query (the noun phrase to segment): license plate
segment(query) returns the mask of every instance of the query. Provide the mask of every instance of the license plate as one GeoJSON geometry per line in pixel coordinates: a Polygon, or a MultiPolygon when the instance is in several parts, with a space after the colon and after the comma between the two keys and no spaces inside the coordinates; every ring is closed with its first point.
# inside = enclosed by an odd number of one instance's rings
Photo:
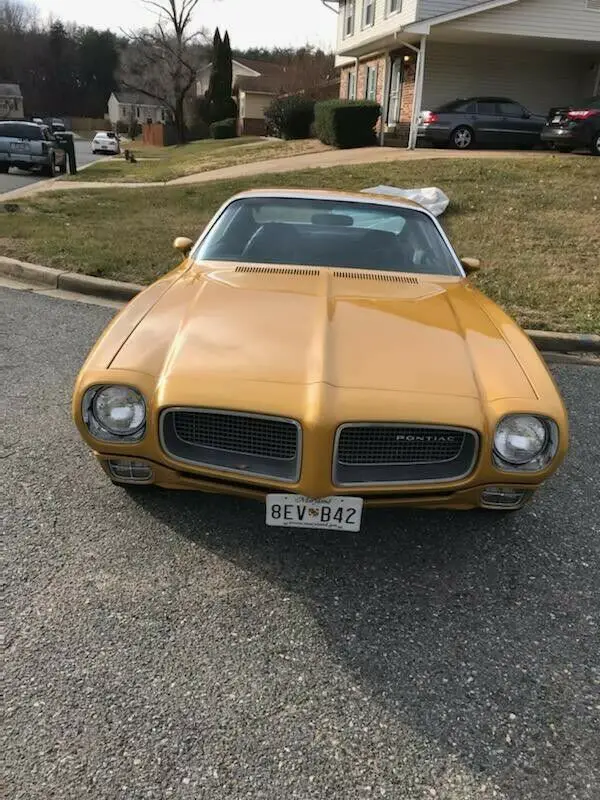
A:
{"type": "Polygon", "coordinates": [[[30,147],[29,143],[23,142],[11,142],[10,147],[11,151],[16,152],[25,153],[30,151],[30,147]]]}
{"type": "Polygon", "coordinates": [[[266,500],[266,525],[276,527],[286,527],[320,529],[354,532],[360,531],[363,504],[363,499],[354,497],[329,497],[316,499],[290,494],[268,494],[266,500]]]}
{"type": "Polygon", "coordinates": [[[555,123],[560,123],[562,119],[561,115],[557,115],[553,118],[552,122],[555,123]]]}

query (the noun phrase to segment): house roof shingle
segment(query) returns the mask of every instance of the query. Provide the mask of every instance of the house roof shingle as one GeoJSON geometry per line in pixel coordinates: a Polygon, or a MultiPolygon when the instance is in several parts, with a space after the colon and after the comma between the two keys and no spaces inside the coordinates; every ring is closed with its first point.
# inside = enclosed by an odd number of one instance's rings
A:
{"type": "Polygon", "coordinates": [[[128,90],[117,90],[113,93],[119,103],[131,105],[142,105],[158,107],[162,107],[162,104],[155,98],[140,91],[128,90]]]}

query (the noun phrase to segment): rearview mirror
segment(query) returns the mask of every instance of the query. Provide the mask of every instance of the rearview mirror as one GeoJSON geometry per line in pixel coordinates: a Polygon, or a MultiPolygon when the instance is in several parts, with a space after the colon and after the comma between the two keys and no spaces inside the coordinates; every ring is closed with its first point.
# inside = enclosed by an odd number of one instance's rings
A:
{"type": "Polygon", "coordinates": [[[460,259],[461,263],[467,275],[472,274],[480,270],[481,266],[481,261],[476,258],[467,257],[460,259]]]}
{"type": "Polygon", "coordinates": [[[193,241],[186,237],[177,237],[174,241],[173,245],[175,249],[180,250],[183,254],[187,255],[193,246],[193,241]]]}

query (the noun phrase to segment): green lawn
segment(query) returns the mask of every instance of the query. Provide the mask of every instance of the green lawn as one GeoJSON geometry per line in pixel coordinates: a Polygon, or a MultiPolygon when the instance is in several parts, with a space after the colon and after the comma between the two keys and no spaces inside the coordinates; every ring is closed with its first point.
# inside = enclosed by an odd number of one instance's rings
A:
{"type": "Polygon", "coordinates": [[[175,235],[197,236],[220,203],[233,193],[249,187],[271,186],[324,187],[356,190],[381,183],[403,186],[439,186],[451,197],[451,206],[441,219],[460,255],[481,257],[485,265],[475,282],[527,328],[600,333],[600,158],[550,155],[543,158],[516,160],[447,160],[386,163],[279,174],[175,188],[113,189],[45,194],[20,203],[18,212],[0,214],[0,252],[37,263],[113,278],[148,283],[176,263],[178,254],[170,247],[175,235]]]}
{"type": "Polygon", "coordinates": [[[135,142],[122,144],[122,150],[130,149],[137,159],[133,164],[125,160],[124,155],[97,163],[74,176],[68,176],[65,180],[73,181],[124,182],[164,182],[188,175],[230,166],[330,149],[315,140],[280,141],[262,139],[258,137],[242,137],[228,140],[204,140],[183,145],[161,148],[145,146],[135,142]]]}

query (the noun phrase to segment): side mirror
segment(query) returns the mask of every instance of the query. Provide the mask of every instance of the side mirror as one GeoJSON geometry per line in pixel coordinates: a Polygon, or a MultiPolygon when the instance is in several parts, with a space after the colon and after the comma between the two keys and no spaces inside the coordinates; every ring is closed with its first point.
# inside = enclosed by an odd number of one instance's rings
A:
{"type": "Polygon", "coordinates": [[[531,117],[531,113],[527,111],[523,111],[522,117],[525,119],[529,119],[531,117]]]}
{"type": "Polygon", "coordinates": [[[178,237],[174,240],[173,247],[180,251],[185,255],[189,253],[192,248],[194,244],[192,240],[186,237],[178,237]]]}
{"type": "Polygon", "coordinates": [[[481,263],[480,259],[467,257],[461,259],[461,264],[468,275],[475,273],[479,271],[481,267],[481,263]]]}

